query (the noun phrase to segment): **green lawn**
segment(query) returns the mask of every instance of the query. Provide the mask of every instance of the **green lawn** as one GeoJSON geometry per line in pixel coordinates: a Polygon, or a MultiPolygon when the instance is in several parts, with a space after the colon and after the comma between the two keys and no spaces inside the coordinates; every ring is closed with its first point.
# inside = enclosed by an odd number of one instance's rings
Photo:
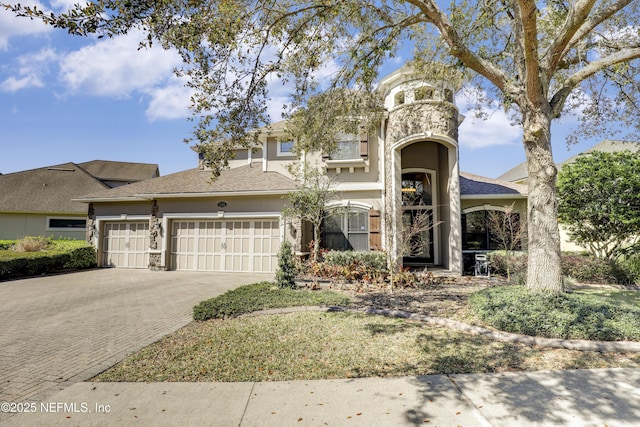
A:
{"type": "MultiPolygon", "coordinates": [[[[417,375],[444,373],[495,372],[526,370],[631,367],[640,367],[640,354],[600,353],[558,349],[545,349],[518,344],[497,342],[487,338],[414,322],[377,316],[339,312],[301,312],[287,314],[236,318],[230,315],[193,323],[135,354],[95,378],[99,381],[269,381],[282,380],[417,375]]],[[[281,290],[264,283],[241,288],[214,299],[208,306],[239,307],[242,313],[250,306],[258,310],[279,302],[284,307],[286,301],[294,301],[296,305],[319,305],[317,300],[347,302],[344,296],[333,292],[320,292],[281,290]],[[249,298],[249,306],[237,305],[241,295],[249,298]],[[292,296],[278,299],[281,291],[292,296]]],[[[572,293],[570,299],[578,298],[583,306],[605,302],[624,307],[637,306],[639,295],[633,292],[608,290],[598,291],[588,290],[572,293]]]]}

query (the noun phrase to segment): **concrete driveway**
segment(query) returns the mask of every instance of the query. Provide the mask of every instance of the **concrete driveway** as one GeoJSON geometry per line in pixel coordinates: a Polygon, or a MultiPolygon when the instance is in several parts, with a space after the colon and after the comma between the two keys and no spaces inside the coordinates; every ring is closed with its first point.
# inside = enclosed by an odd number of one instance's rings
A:
{"type": "Polygon", "coordinates": [[[191,321],[192,307],[199,302],[241,285],[274,278],[272,274],[179,272],[155,272],[147,270],[113,269],[101,269],[62,275],[0,282],[0,401],[16,402],[37,401],[74,383],[88,379],[141,348],[178,329],[191,321]]]}

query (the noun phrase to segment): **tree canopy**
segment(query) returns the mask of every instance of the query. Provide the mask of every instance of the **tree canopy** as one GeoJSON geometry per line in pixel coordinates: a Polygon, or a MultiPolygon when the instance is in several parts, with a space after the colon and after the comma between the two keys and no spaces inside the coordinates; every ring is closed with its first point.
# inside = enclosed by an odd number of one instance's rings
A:
{"type": "Polygon", "coordinates": [[[567,225],[570,236],[575,242],[585,247],[589,252],[598,257],[614,261],[626,251],[637,249],[640,237],[640,155],[625,151],[611,153],[598,151],[579,156],[575,162],[564,165],[558,178],[559,216],[562,222],[567,225]]]}
{"type": "Polygon", "coordinates": [[[178,71],[195,91],[191,101],[195,124],[192,140],[207,146],[206,157],[217,173],[238,145],[248,146],[256,136],[254,130],[270,122],[265,112],[269,85],[276,81],[291,84],[290,112],[306,105],[308,114],[316,114],[306,103],[309,97],[325,90],[343,88],[371,94],[372,102],[350,103],[348,96],[343,103],[329,104],[350,111],[360,108],[362,117],[376,104],[373,90],[382,66],[407,46],[411,46],[413,58],[406,58],[416,70],[433,79],[463,75],[468,83],[477,85],[477,105],[497,98],[524,130],[523,142],[529,173],[529,263],[527,283],[530,289],[558,292],[563,290],[555,192],[557,172],[551,150],[550,121],[577,108],[582,125],[574,135],[618,132],[620,123],[638,132],[638,60],[640,56],[640,0],[477,0],[191,0],[187,2],[175,0],[97,0],[57,16],[34,7],[6,6],[18,14],[29,16],[80,35],[92,33],[109,37],[140,27],[149,35],[143,44],[158,42],[181,53],[185,65],[178,71]]]}

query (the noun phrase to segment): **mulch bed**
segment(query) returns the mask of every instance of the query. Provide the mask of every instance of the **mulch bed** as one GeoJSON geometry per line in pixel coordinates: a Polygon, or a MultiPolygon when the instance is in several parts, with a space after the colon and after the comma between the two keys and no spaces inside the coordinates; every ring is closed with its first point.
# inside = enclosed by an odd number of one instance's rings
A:
{"type": "Polygon", "coordinates": [[[350,308],[367,308],[399,310],[436,317],[442,317],[461,320],[467,318],[467,300],[470,294],[485,288],[504,285],[507,280],[501,277],[481,277],[463,276],[461,277],[434,277],[417,287],[395,287],[391,293],[388,286],[373,285],[365,286],[359,283],[319,281],[307,282],[305,286],[332,290],[349,295],[353,302],[350,308]]]}

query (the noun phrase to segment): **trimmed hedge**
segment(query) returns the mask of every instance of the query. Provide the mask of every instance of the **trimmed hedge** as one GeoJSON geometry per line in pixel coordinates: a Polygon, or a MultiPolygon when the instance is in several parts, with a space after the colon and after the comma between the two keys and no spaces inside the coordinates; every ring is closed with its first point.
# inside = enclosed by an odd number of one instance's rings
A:
{"type": "Polygon", "coordinates": [[[90,246],[86,246],[85,242],[65,241],[57,241],[54,248],[50,250],[37,252],[17,252],[9,250],[4,250],[0,252],[0,279],[9,279],[32,276],[67,270],[76,270],[96,267],[96,252],[94,248],[90,246]]]}
{"type": "Polygon", "coordinates": [[[376,251],[339,251],[333,250],[323,254],[324,262],[330,265],[345,267],[351,267],[355,265],[361,265],[367,268],[379,270],[387,270],[387,259],[384,252],[376,251]]]}

